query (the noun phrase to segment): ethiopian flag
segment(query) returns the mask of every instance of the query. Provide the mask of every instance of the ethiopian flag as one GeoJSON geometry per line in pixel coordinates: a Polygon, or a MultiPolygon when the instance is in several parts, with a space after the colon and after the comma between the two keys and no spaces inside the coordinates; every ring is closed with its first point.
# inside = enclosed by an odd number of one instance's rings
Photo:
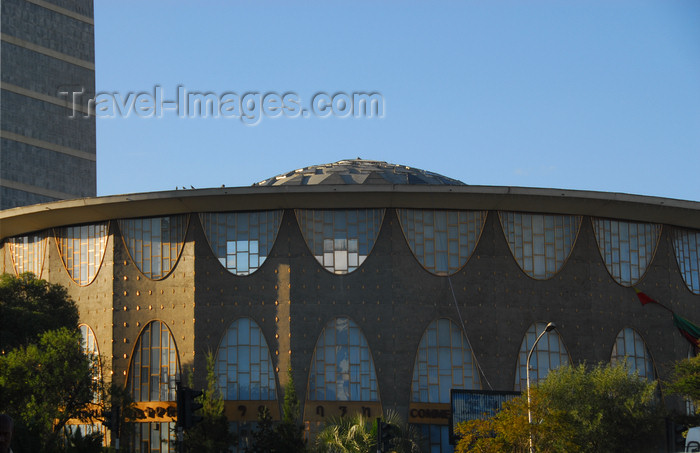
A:
{"type": "Polygon", "coordinates": [[[658,302],[651,298],[647,295],[636,288],[633,288],[642,305],[647,305],[645,304],[653,303],[658,304],[658,302]]]}
{"type": "Polygon", "coordinates": [[[684,337],[692,344],[697,348],[700,348],[700,327],[692,323],[686,319],[674,313],[673,316],[674,320],[674,324],[679,330],[684,337]]]}
{"type": "Polygon", "coordinates": [[[658,302],[636,288],[633,288],[638,298],[642,305],[646,305],[651,303],[656,304],[672,313],[674,321],[674,325],[678,328],[681,334],[694,346],[700,350],[700,327],[699,327],[688,320],[676,314],[669,308],[658,302]]]}

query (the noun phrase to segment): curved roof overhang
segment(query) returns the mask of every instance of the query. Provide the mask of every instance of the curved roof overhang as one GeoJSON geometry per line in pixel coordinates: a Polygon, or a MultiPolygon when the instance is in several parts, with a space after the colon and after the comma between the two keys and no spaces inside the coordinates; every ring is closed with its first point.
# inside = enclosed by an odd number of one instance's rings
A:
{"type": "Polygon", "coordinates": [[[0,211],[0,239],[54,227],[124,218],[145,217],[198,212],[300,208],[415,208],[497,210],[586,215],[665,224],[700,229],[700,202],[615,193],[571,190],[513,187],[477,186],[373,185],[325,185],[321,186],[288,186],[217,188],[154,192],[65,200],[16,208],[0,211]]]}

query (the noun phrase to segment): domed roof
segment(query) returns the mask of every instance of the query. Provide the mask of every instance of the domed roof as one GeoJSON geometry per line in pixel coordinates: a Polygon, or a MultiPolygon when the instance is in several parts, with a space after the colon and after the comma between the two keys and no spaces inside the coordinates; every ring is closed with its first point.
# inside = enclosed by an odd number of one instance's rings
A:
{"type": "Polygon", "coordinates": [[[264,180],[252,185],[254,186],[309,185],[465,185],[463,182],[431,172],[402,165],[398,165],[380,161],[358,159],[344,160],[333,163],[311,166],[299,169],[264,180]]]}

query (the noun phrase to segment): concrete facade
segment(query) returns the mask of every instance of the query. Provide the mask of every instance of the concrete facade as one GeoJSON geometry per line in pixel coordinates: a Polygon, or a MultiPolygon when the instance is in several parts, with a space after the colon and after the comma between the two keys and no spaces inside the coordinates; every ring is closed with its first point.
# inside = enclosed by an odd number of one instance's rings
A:
{"type": "MultiPolygon", "coordinates": [[[[645,340],[657,378],[668,377],[670,363],[688,356],[690,345],[678,332],[669,313],[656,305],[641,306],[632,288],[617,283],[609,273],[595,237],[592,219],[618,212],[618,220],[663,224],[651,263],[635,286],[689,320],[700,321],[700,294],[693,292],[683,279],[674,250],[674,232],[678,227],[700,233],[700,203],[610,194],[551,190],[462,186],[332,185],[308,187],[263,187],[182,191],[97,198],[81,203],[69,201],[5,211],[0,216],[3,240],[44,230],[47,240],[42,278],[65,285],[80,308],[81,321],[92,328],[100,348],[105,375],[126,386],[135,347],[144,328],[154,321],[165,323],[177,347],[180,371],[193,371],[195,386],[204,387],[206,352],[216,353],[229,326],[239,318],[254,320],[265,337],[276,373],[277,401],[226,401],[229,419],[240,426],[255,420],[258,405],[268,405],[278,417],[287,379],[286,370],[291,367],[309,431],[313,432],[326,417],[359,410],[373,417],[392,408],[414,424],[446,426],[450,404],[418,402],[412,396],[412,383],[417,351],[427,327],[437,319],[449,319],[468,339],[475,359],[481,369],[481,389],[513,390],[520,347],[529,328],[536,322],[555,322],[572,363],[609,362],[618,332],[631,327],[645,340]],[[377,376],[378,401],[317,401],[308,394],[311,363],[319,337],[327,323],[337,317],[347,317],[358,325],[366,339],[377,376]],[[479,241],[465,265],[449,276],[430,273],[416,258],[405,237],[396,208],[431,206],[436,209],[466,209],[470,206],[489,211],[479,241]],[[298,223],[295,208],[381,207],[386,210],[375,244],[365,262],[355,271],[341,276],[325,270],[312,255],[298,223]],[[545,214],[578,213],[583,217],[572,251],[562,268],[549,279],[533,279],[522,270],[510,249],[498,214],[506,209],[545,214]],[[249,276],[233,275],[213,254],[198,213],[256,210],[280,209],[284,212],[274,244],[264,264],[249,276]],[[120,231],[118,220],[156,216],[186,215],[188,225],[182,250],[172,271],[160,280],[152,280],[138,269],[120,231]],[[84,286],[76,285],[63,266],[52,227],[110,221],[106,251],[95,281],[84,286]]],[[[9,241],[3,242],[2,272],[15,272],[9,241]]],[[[147,409],[144,401],[144,422],[167,422],[173,418],[147,409]]],[[[173,401],[160,401],[153,406],[172,406],[173,401]]],[[[670,408],[678,402],[667,398],[670,408]]]]}

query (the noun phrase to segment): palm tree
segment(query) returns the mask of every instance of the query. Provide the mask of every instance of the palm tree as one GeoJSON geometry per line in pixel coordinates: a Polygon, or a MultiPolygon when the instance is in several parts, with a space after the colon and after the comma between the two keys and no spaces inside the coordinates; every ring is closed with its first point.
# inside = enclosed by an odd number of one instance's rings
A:
{"type": "Polygon", "coordinates": [[[376,425],[359,413],[350,416],[344,417],[333,417],[329,419],[322,431],[317,435],[315,443],[317,453],[373,453],[376,445],[376,425]]]}
{"type": "Polygon", "coordinates": [[[397,453],[420,453],[423,449],[424,440],[420,432],[416,427],[405,422],[397,412],[393,410],[388,410],[384,418],[384,422],[391,425],[393,435],[390,444],[390,452],[397,453]]]}
{"type": "MultiPolygon", "coordinates": [[[[317,453],[376,453],[377,426],[375,421],[356,413],[346,417],[333,417],[328,421],[323,429],[316,437],[315,445],[317,453]]],[[[418,430],[404,422],[397,412],[389,410],[383,420],[392,427],[393,438],[390,442],[390,453],[421,453],[422,438],[418,430]]]]}

